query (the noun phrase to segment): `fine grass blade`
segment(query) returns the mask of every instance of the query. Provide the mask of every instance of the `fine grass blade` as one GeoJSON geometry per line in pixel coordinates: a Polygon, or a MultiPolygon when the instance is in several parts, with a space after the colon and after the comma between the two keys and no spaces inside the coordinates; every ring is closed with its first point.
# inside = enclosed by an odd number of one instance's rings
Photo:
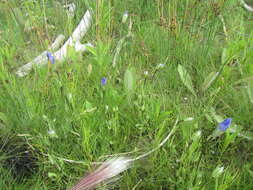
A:
{"type": "Polygon", "coordinates": [[[186,69],[181,65],[179,63],[178,68],[178,72],[183,83],[194,96],[196,96],[196,94],[194,90],[192,81],[191,77],[188,73],[186,69]]]}
{"type": "Polygon", "coordinates": [[[228,60],[228,52],[226,48],[224,48],[222,52],[221,59],[221,64],[224,65],[228,60]]]}
{"type": "Polygon", "coordinates": [[[253,139],[253,133],[251,132],[245,131],[247,132],[241,132],[238,134],[239,136],[252,141],[253,139]]]}
{"type": "Polygon", "coordinates": [[[204,82],[203,83],[201,88],[202,92],[206,91],[212,84],[218,76],[219,74],[219,72],[211,72],[206,78],[204,82]]]}
{"type": "Polygon", "coordinates": [[[247,77],[239,80],[234,83],[234,85],[238,85],[242,83],[249,82],[253,81],[253,76],[249,76],[251,77],[247,77]]]}

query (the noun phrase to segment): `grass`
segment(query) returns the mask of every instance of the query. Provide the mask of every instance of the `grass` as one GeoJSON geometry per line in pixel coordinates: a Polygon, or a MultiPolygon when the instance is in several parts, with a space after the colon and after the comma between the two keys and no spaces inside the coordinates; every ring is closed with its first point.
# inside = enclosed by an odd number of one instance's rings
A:
{"type": "Polygon", "coordinates": [[[142,0],[109,1],[101,0],[92,1],[86,0],[76,0],[77,8],[74,19],[69,19],[63,7],[66,1],[45,0],[41,1],[10,1],[0,1],[0,163],[0,187],[7,190],[32,189],[45,190],[50,189],[69,189],[85,174],[94,169],[92,162],[101,161],[105,155],[136,151],[134,155],[147,151],[158,145],[169,132],[177,117],[181,120],[175,133],[168,143],[151,155],[140,161],[124,174],[119,182],[114,185],[113,189],[188,189],[194,190],[213,189],[217,190],[234,189],[253,189],[252,137],[253,85],[252,79],[253,71],[252,65],[253,53],[251,13],[245,11],[236,0],[219,0],[209,1],[187,0],[183,1],[171,0],[150,1],[142,0]],[[92,27],[82,42],[92,42],[96,47],[89,52],[81,55],[71,50],[66,62],[53,64],[50,71],[47,67],[35,69],[26,77],[20,78],[15,75],[15,70],[38,55],[61,33],[69,36],[88,7],[93,8],[94,16],[92,27]],[[218,125],[219,118],[233,117],[232,126],[239,130],[235,133],[226,132],[215,139],[207,140],[218,125]],[[116,67],[111,67],[117,43],[127,35],[130,18],[132,22],[132,36],[126,38],[117,60],[116,67]],[[130,16],[125,24],[121,22],[123,13],[127,10],[130,16]],[[101,85],[101,80],[104,76],[108,79],[106,85],[101,85]],[[81,163],[69,163],[66,159],[81,161],[81,163]],[[190,122],[186,120],[190,117],[194,117],[190,122]],[[159,64],[165,65],[159,69],[159,64]]]}

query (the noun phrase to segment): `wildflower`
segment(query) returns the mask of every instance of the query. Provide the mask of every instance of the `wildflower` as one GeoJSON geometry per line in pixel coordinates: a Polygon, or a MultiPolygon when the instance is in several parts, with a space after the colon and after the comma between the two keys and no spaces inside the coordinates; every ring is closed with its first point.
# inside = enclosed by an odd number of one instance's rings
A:
{"type": "Polygon", "coordinates": [[[107,79],[108,78],[104,77],[101,79],[101,84],[102,86],[106,85],[107,81],[107,79]]]}
{"type": "Polygon", "coordinates": [[[51,54],[53,53],[47,52],[47,56],[49,63],[54,64],[55,64],[55,57],[51,54]]]}
{"type": "Polygon", "coordinates": [[[219,126],[218,129],[223,132],[227,130],[227,128],[229,128],[231,124],[232,120],[232,118],[228,118],[226,119],[220,123],[219,122],[219,126]]]}
{"type": "Polygon", "coordinates": [[[130,160],[124,157],[120,157],[118,158],[114,158],[102,163],[102,165],[96,170],[90,174],[79,181],[71,190],[83,190],[95,188],[97,185],[103,182],[104,183],[108,183],[113,180],[111,179],[114,177],[115,177],[121,173],[126,170],[130,167],[130,160]]]}
{"type": "Polygon", "coordinates": [[[125,11],[122,18],[122,23],[125,23],[127,21],[128,15],[128,11],[125,11]]]}
{"type": "MultiPolygon", "coordinates": [[[[232,118],[228,118],[226,119],[220,123],[219,124],[217,128],[216,126],[216,128],[208,138],[207,140],[212,139],[214,139],[220,136],[230,127],[232,120],[232,118]]],[[[230,133],[232,129],[231,127],[230,131],[230,133]]]]}

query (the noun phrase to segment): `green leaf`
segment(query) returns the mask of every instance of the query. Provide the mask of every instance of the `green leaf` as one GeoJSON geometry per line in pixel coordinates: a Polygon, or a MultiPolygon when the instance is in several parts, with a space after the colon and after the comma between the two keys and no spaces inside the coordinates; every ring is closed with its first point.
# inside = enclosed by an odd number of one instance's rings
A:
{"type": "Polygon", "coordinates": [[[207,140],[212,139],[214,139],[223,135],[225,132],[222,131],[216,128],[217,129],[213,130],[213,132],[208,136],[207,140]]]}
{"type": "Polygon", "coordinates": [[[95,47],[88,46],[86,47],[88,51],[92,54],[94,55],[92,56],[97,56],[97,52],[95,47]]]}
{"type": "Polygon", "coordinates": [[[126,90],[128,93],[133,91],[135,87],[135,83],[134,70],[133,68],[130,68],[126,70],[124,76],[124,86],[126,90]]]}
{"type": "Polygon", "coordinates": [[[248,82],[247,90],[249,98],[251,103],[253,103],[253,82],[248,82]]]}
{"type": "Polygon", "coordinates": [[[216,112],[214,108],[212,107],[210,107],[209,110],[212,118],[218,123],[222,122],[224,119],[224,117],[220,115],[216,114],[216,112]]]}
{"type": "Polygon", "coordinates": [[[178,68],[178,72],[183,83],[194,96],[196,96],[196,94],[194,90],[192,81],[191,77],[188,73],[186,69],[181,65],[179,63],[178,68]]]}
{"type": "Polygon", "coordinates": [[[207,90],[215,80],[218,76],[219,74],[219,72],[211,72],[206,78],[203,84],[202,83],[202,88],[201,88],[203,92],[207,90]]]}

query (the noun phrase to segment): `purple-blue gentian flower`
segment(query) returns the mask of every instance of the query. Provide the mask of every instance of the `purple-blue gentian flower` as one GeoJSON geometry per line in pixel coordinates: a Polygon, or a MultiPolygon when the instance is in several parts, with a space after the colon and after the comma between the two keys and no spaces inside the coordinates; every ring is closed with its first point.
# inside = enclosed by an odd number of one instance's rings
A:
{"type": "Polygon", "coordinates": [[[108,78],[104,77],[101,79],[101,84],[102,86],[106,85],[107,79],[108,78]]]}
{"type": "Polygon", "coordinates": [[[228,118],[226,119],[220,123],[219,122],[219,126],[218,129],[223,132],[227,130],[227,128],[229,128],[231,124],[232,120],[232,118],[228,118]]]}
{"type": "Polygon", "coordinates": [[[55,57],[51,54],[53,53],[47,52],[47,56],[48,60],[51,64],[55,64],[55,57]]]}

